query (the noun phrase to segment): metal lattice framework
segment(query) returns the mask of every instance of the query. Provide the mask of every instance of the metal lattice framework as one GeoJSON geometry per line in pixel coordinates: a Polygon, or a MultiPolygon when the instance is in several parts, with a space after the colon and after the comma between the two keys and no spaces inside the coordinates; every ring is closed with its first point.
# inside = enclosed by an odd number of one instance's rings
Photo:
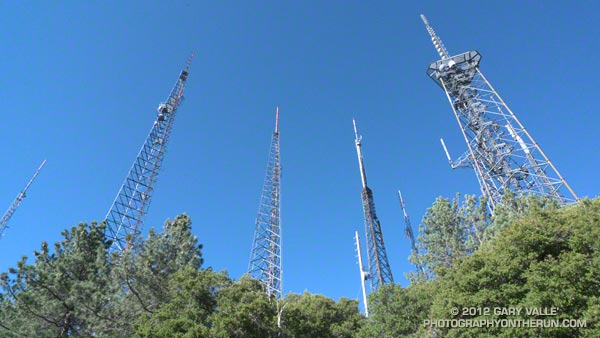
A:
{"type": "MultiPolygon", "coordinates": [[[[409,240],[411,244],[411,250],[413,255],[415,259],[419,259],[418,250],[409,216],[406,210],[405,204],[400,191],[398,191],[398,195],[400,204],[403,211],[404,218],[405,222],[405,235],[409,240]]],[[[419,272],[425,274],[424,268],[421,262],[417,260],[416,265],[419,272]]]]}
{"type": "Polygon", "coordinates": [[[0,220],[0,238],[3,236],[5,231],[8,227],[8,223],[11,218],[26,196],[26,193],[29,188],[38,175],[44,165],[45,165],[46,161],[45,159],[38,168],[23,190],[19,193],[9,208],[0,220]]]}
{"type": "Polygon", "coordinates": [[[113,242],[110,251],[121,251],[127,248],[130,240],[140,233],[144,217],[147,214],[158,172],[164,158],[167,142],[170,134],[177,109],[183,98],[184,88],[193,56],[193,53],[188,60],[169,96],[165,102],[158,104],[158,113],[150,131],[118,193],[106,217],[107,235],[113,242]]]}
{"type": "Polygon", "coordinates": [[[267,295],[274,295],[278,300],[282,295],[282,250],[281,243],[280,188],[281,170],[280,157],[279,134],[278,128],[279,108],[277,108],[275,130],[272,137],[266,173],[262,190],[261,199],[255,226],[255,231],[249,266],[249,272],[250,276],[259,280],[264,284],[267,295]]]}
{"type": "Polygon", "coordinates": [[[361,148],[361,138],[357,131],[355,119],[353,120],[355,135],[355,142],[359,164],[363,189],[361,195],[364,214],[365,228],[367,247],[368,264],[370,285],[371,291],[377,290],[381,285],[393,283],[393,278],[386,252],[381,225],[376,213],[372,190],[367,185],[367,181],[361,148]]]}
{"type": "Polygon", "coordinates": [[[452,168],[467,167],[474,169],[483,195],[488,196],[489,207],[492,212],[505,190],[513,190],[517,196],[532,194],[549,197],[562,204],[579,200],[577,196],[529,133],[479,69],[481,55],[476,51],[471,51],[450,57],[444,45],[425,17],[420,15],[442,60],[431,63],[427,70],[428,76],[444,89],[469,150],[455,161],[451,159],[443,141],[441,141],[452,168]]]}

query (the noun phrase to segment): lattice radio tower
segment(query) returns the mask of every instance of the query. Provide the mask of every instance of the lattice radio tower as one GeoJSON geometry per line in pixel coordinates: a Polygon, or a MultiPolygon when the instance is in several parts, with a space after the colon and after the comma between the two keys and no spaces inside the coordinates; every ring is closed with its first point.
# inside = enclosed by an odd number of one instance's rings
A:
{"type": "Polygon", "coordinates": [[[277,106],[275,128],[272,137],[266,173],[263,186],[259,208],[255,226],[255,231],[249,266],[249,272],[250,276],[259,280],[264,284],[267,295],[274,295],[278,300],[282,295],[282,264],[281,229],[280,204],[281,200],[280,193],[281,166],[280,161],[279,131],[278,130],[279,108],[277,106]]]}
{"type": "Polygon", "coordinates": [[[113,241],[110,251],[121,251],[128,248],[131,240],[141,231],[144,217],[147,214],[158,172],[164,158],[167,143],[175,117],[177,109],[183,98],[183,93],[193,56],[192,53],[166,101],[159,104],[158,112],[151,129],[116,197],[106,217],[107,228],[107,236],[113,241]]]}
{"type": "MultiPolygon", "coordinates": [[[[409,216],[407,212],[400,190],[398,192],[399,201],[403,212],[405,223],[405,235],[409,240],[411,244],[411,251],[415,259],[419,260],[418,248],[417,248],[415,239],[412,227],[409,216]]],[[[417,261],[415,265],[420,273],[426,274],[424,268],[421,262],[417,261]]]]}
{"type": "Polygon", "coordinates": [[[362,183],[362,204],[364,213],[366,240],[366,245],[368,260],[369,278],[371,291],[377,290],[381,285],[393,283],[393,278],[392,273],[387,256],[382,232],[380,222],[376,214],[372,190],[368,187],[365,168],[364,166],[361,148],[361,138],[357,131],[355,120],[353,118],[355,137],[355,141],[362,183]]]}
{"type": "Polygon", "coordinates": [[[38,175],[41,170],[47,161],[45,159],[38,168],[23,190],[19,193],[9,208],[0,220],[0,239],[3,236],[5,231],[8,227],[8,223],[11,218],[26,196],[26,193],[29,188],[38,175]]]}
{"type": "Polygon", "coordinates": [[[453,162],[442,139],[441,141],[452,168],[467,167],[473,168],[479,182],[482,194],[488,196],[489,206],[491,212],[500,201],[504,190],[513,190],[517,196],[532,194],[549,197],[563,204],[578,200],[577,196],[529,133],[479,69],[481,55],[476,51],[470,51],[459,55],[451,56],[425,17],[421,15],[441,60],[431,63],[427,70],[427,75],[444,90],[455,115],[468,148],[466,153],[453,162]]]}

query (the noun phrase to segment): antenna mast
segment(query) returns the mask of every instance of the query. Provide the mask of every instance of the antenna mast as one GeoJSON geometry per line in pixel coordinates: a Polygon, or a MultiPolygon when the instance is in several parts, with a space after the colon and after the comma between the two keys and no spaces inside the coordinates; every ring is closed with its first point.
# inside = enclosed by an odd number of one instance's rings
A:
{"type": "Polygon", "coordinates": [[[281,298],[283,292],[282,285],[282,267],[281,263],[282,251],[281,247],[280,188],[281,170],[278,123],[279,119],[279,107],[276,108],[276,120],[275,129],[273,133],[265,178],[263,186],[260,204],[255,226],[255,231],[249,266],[248,268],[250,276],[259,280],[265,285],[265,290],[268,295],[274,295],[277,299],[281,298]]]}
{"type": "MultiPolygon", "coordinates": [[[[414,235],[409,216],[406,210],[402,195],[400,190],[398,190],[398,195],[401,207],[402,208],[405,222],[405,233],[406,237],[410,240],[411,246],[411,250],[415,258],[419,260],[418,251],[415,240],[414,235]]],[[[416,263],[417,269],[424,274],[425,274],[424,268],[420,261],[416,263]]]]}
{"type": "Polygon", "coordinates": [[[421,18],[424,23],[426,26],[426,28],[430,35],[435,48],[440,56],[440,58],[445,59],[449,58],[449,54],[444,45],[441,39],[436,34],[434,30],[429,24],[428,20],[426,18],[423,14],[421,14],[421,18]]]}
{"type": "Polygon", "coordinates": [[[23,200],[26,196],[26,193],[29,188],[38,175],[41,170],[45,164],[47,160],[44,160],[35,172],[25,187],[17,196],[9,208],[5,213],[0,221],[0,239],[4,235],[4,231],[8,228],[8,223],[12,216],[23,200]]]}
{"type": "Polygon", "coordinates": [[[107,235],[113,242],[110,251],[122,251],[128,248],[132,239],[140,233],[144,218],[147,214],[158,172],[164,158],[166,147],[178,106],[183,98],[184,89],[193,57],[193,52],[180,74],[170,94],[165,102],[159,104],[157,114],[150,131],[115,199],[106,217],[107,235]]]}
{"type": "Polygon", "coordinates": [[[366,175],[361,148],[361,138],[357,131],[355,120],[353,120],[355,135],[355,142],[361,175],[363,189],[361,193],[365,224],[365,229],[367,241],[367,252],[371,291],[375,291],[383,284],[393,283],[393,278],[386,252],[380,222],[376,214],[372,190],[367,186],[366,175]]]}
{"type": "Polygon", "coordinates": [[[362,253],[360,247],[360,242],[359,238],[358,231],[355,231],[355,236],[356,248],[358,257],[358,261],[360,272],[361,283],[363,298],[363,302],[365,311],[365,315],[368,319],[369,314],[368,309],[368,304],[365,284],[365,280],[369,279],[369,273],[365,271],[364,270],[362,262],[362,253]]]}
{"type": "MultiPolygon", "coordinates": [[[[577,201],[578,197],[518,119],[479,69],[481,55],[476,51],[471,51],[451,57],[425,17],[421,15],[423,21],[441,60],[431,63],[427,70],[428,76],[444,90],[451,106],[468,148],[467,152],[455,161],[449,160],[452,168],[467,167],[474,169],[483,194],[488,196],[488,207],[492,212],[506,190],[512,190],[518,196],[531,194],[550,197],[561,204],[577,201]]],[[[442,141],[445,152],[449,156],[445,145],[442,141]]]]}
{"type": "Polygon", "coordinates": [[[353,119],[353,123],[355,136],[355,141],[357,152],[361,177],[363,189],[367,187],[366,173],[365,171],[362,154],[361,149],[361,141],[362,137],[358,134],[355,119],[353,119]]]}

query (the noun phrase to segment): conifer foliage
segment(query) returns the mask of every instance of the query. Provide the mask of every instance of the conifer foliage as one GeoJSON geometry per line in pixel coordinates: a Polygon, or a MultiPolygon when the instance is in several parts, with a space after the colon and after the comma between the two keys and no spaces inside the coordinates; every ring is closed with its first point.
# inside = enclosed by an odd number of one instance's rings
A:
{"type": "MultiPolygon", "coordinates": [[[[12,268],[0,275],[0,337],[14,338],[18,337],[197,338],[293,338],[448,337],[600,337],[600,199],[580,201],[576,206],[561,207],[549,200],[532,196],[517,199],[508,192],[493,216],[487,214],[485,199],[468,196],[451,200],[439,197],[426,212],[421,225],[419,260],[427,267],[425,276],[416,276],[408,287],[390,284],[369,295],[370,317],[366,318],[359,312],[358,301],[342,298],[337,302],[325,296],[312,294],[288,294],[281,300],[267,294],[260,282],[246,276],[234,281],[225,271],[217,272],[203,266],[202,247],[192,232],[192,222],[185,213],[167,221],[160,232],[151,230],[146,238],[134,238],[130,251],[109,254],[110,242],[105,235],[105,223],[80,224],[62,232],[62,240],[51,247],[44,242],[31,261],[24,257],[12,268]],[[585,322],[585,327],[519,328],[440,328],[424,326],[426,319],[466,319],[462,314],[454,316],[448,310],[454,308],[559,308],[554,319],[573,319],[585,322]]],[[[505,313],[471,317],[469,319],[506,319],[505,313]]],[[[528,319],[522,312],[517,318],[528,319]]]]}

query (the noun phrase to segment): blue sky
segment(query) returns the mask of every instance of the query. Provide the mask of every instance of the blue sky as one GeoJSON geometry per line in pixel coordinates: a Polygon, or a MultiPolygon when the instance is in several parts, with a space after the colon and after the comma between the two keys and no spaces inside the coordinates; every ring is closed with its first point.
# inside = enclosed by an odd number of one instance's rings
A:
{"type": "Polygon", "coordinates": [[[311,291],[333,297],[360,298],[360,282],[353,241],[354,230],[364,231],[360,196],[361,184],[354,145],[352,117],[356,118],[363,141],[364,158],[395,279],[406,286],[403,274],[413,269],[407,260],[410,250],[396,193],[401,188],[416,231],[424,212],[438,196],[480,192],[472,170],[451,171],[438,140],[443,136],[454,158],[466,149],[444,93],[425,74],[427,65],[438,58],[418,14],[425,13],[452,55],[475,49],[483,55],[481,69],[579,195],[594,197],[599,191],[600,140],[597,135],[600,124],[597,102],[600,6],[599,2],[533,1],[472,2],[260,1],[205,2],[185,1],[109,1],[15,2],[2,2],[0,101],[3,105],[3,164],[0,176],[0,207],[7,208],[43,159],[49,160],[0,241],[0,271],[14,265],[23,254],[31,257],[42,241],[58,242],[62,230],[80,222],[103,219],[152,124],[158,103],[166,98],[191,50],[196,52],[185,93],[186,100],[180,107],[144,230],[161,227],[165,220],[185,211],[194,221],[193,230],[204,247],[205,264],[239,278],[247,269],[276,106],[281,108],[282,204],[284,293],[311,291]]]}

